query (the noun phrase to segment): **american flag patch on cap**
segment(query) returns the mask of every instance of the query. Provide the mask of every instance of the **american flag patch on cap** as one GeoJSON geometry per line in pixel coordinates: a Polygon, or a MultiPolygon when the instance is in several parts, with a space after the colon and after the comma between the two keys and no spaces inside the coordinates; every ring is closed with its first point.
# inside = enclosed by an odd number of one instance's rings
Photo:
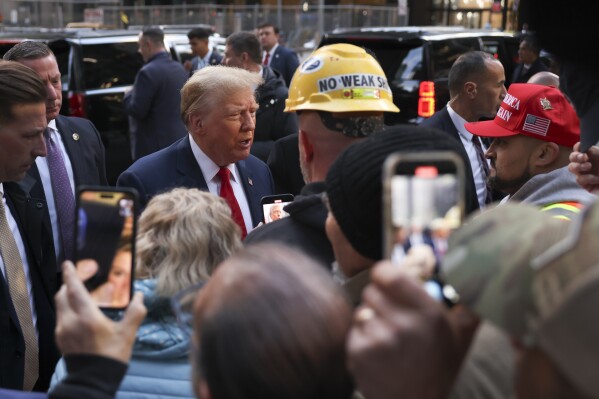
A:
{"type": "Polygon", "coordinates": [[[550,119],[540,117],[529,114],[526,117],[522,130],[528,132],[544,136],[546,136],[549,127],[551,122],[550,119]]]}

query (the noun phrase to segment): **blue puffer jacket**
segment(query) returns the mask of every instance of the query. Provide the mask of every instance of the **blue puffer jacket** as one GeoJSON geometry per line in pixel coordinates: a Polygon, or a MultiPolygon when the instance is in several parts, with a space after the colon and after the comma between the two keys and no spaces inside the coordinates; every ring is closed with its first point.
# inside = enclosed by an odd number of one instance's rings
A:
{"type": "MultiPolygon", "coordinates": [[[[129,368],[116,396],[117,399],[156,399],[195,398],[192,391],[191,380],[191,367],[189,362],[190,338],[176,323],[176,319],[171,310],[169,300],[155,296],[156,280],[136,280],[134,284],[135,290],[144,292],[144,303],[149,312],[138,331],[129,368]]],[[[58,364],[52,378],[50,390],[60,381],[66,377],[66,368],[62,358],[58,364]]]]}

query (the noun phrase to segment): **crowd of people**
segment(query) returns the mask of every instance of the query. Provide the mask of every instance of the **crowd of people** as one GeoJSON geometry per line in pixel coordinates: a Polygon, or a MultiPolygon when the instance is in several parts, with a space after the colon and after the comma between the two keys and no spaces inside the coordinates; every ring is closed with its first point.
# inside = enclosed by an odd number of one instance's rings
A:
{"type": "MultiPolygon", "coordinates": [[[[118,312],[103,312],[84,283],[104,263],[114,266],[119,251],[106,249],[111,262],[92,262],[82,269],[71,262],[78,259],[76,196],[78,186],[106,186],[104,149],[97,129],[86,119],[58,115],[62,104],[61,78],[54,55],[44,43],[27,41],[15,45],[0,62],[0,326],[0,398],[131,398],[276,399],[599,398],[595,373],[599,355],[592,342],[599,329],[591,314],[599,298],[599,264],[593,240],[599,227],[599,120],[599,82],[588,59],[557,43],[549,23],[557,11],[538,0],[521,1],[531,31],[521,39],[518,65],[508,88],[502,63],[483,51],[469,51],[456,59],[449,74],[450,101],[421,125],[384,126],[384,113],[398,112],[384,71],[370,51],[344,43],[319,48],[300,64],[295,54],[279,43],[279,29],[270,24],[228,36],[223,56],[208,47],[209,30],[193,29],[188,35],[195,57],[183,66],[167,57],[160,28],[147,28],[140,34],[139,49],[145,62],[123,104],[130,116],[134,163],[119,176],[116,189],[135,189],[140,207],[138,228],[129,220],[136,244],[128,247],[130,305],[118,312]],[[406,225],[391,232],[385,219],[386,161],[397,153],[421,154],[424,160],[432,152],[450,153],[464,169],[463,199],[450,225],[432,217],[413,231],[406,225]],[[296,195],[290,203],[263,208],[261,198],[286,192],[296,195]],[[539,57],[541,47],[553,53],[559,74],[549,71],[539,57]],[[392,234],[398,256],[391,257],[384,246],[385,234],[392,234]]],[[[106,288],[116,290],[116,282],[107,277],[106,288]]]]}

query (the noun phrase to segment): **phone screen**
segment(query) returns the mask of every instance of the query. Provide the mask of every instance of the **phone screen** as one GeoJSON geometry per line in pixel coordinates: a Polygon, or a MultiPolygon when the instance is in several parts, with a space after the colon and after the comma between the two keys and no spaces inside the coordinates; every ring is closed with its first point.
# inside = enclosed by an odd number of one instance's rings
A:
{"type": "Polygon", "coordinates": [[[126,308],[131,299],[134,267],[137,201],[135,191],[118,191],[104,188],[82,188],[78,191],[77,204],[77,223],[76,268],[94,300],[100,308],[119,309],[126,308]]]}
{"type": "Polygon", "coordinates": [[[293,201],[293,194],[285,194],[281,195],[268,196],[263,197],[261,201],[262,205],[264,223],[269,223],[289,216],[288,212],[285,212],[283,208],[288,204],[293,201]]]}
{"type": "Polygon", "coordinates": [[[437,258],[442,258],[446,251],[449,236],[462,222],[464,215],[464,200],[463,167],[460,159],[450,153],[438,152],[437,153],[407,154],[396,158],[388,168],[386,187],[388,197],[386,214],[387,222],[386,240],[389,259],[399,262],[411,247],[424,244],[431,247],[437,258]]]}

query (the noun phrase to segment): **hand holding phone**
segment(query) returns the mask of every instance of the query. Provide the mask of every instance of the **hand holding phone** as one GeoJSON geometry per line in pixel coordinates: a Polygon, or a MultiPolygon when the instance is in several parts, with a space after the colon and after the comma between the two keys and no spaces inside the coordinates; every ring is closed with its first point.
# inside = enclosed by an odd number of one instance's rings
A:
{"type": "Polygon", "coordinates": [[[102,308],[111,309],[125,309],[131,300],[134,274],[134,267],[137,203],[137,196],[134,190],[122,189],[114,189],[107,187],[79,187],[77,196],[76,233],[77,241],[75,263],[78,275],[87,277],[85,284],[95,302],[102,308]]]}
{"type": "Polygon", "coordinates": [[[442,257],[446,251],[449,234],[461,224],[465,211],[465,179],[463,160],[452,152],[443,151],[439,152],[399,153],[391,155],[386,162],[383,170],[385,245],[385,256],[399,263],[412,246],[427,245],[433,248],[437,257],[442,257]]]}

